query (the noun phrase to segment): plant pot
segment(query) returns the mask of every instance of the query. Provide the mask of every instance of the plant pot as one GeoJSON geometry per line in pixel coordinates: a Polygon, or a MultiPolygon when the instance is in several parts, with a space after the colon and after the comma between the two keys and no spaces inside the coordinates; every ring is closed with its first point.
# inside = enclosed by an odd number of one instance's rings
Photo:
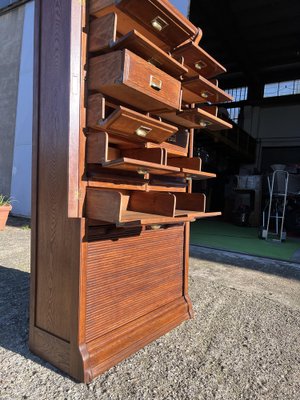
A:
{"type": "Polygon", "coordinates": [[[9,213],[11,211],[12,207],[11,205],[6,205],[8,206],[0,206],[0,231],[4,230],[4,228],[5,228],[9,213]]]}

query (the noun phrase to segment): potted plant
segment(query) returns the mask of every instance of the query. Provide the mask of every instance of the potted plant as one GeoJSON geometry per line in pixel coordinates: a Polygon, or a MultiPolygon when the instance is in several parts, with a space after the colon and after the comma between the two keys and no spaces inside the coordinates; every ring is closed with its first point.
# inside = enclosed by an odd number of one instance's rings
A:
{"type": "Polygon", "coordinates": [[[10,212],[12,208],[11,203],[11,199],[1,194],[0,195],[0,231],[4,230],[8,218],[9,212],[10,212]]]}

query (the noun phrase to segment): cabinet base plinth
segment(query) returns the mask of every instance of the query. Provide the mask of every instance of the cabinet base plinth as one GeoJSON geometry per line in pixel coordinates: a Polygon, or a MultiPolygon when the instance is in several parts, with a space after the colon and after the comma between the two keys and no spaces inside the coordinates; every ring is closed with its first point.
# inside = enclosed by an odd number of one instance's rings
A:
{"type": "Polygon", "coordinates": [[[190,319],[192,315],[186,300],[182,297],[132,322],[102,336],[86,344],[82,344],[77,346],[56,337],[35,327],[31,329],[30,336],[30,350],[39,356],[48,361],[56,367],[70,375],[78,381],[88,383],[98,376],[126,358],[174,328],[186,320],[190,319]]]}

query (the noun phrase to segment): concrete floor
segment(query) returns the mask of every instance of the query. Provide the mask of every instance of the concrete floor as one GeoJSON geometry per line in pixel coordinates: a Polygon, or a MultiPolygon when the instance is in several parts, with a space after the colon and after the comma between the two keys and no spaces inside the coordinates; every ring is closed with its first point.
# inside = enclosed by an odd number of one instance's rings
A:
{"type": "Polygon", "coordinates": [[[148,399],[201,399],[238,400],[242,399],[299,400],[300,396],[300,270],[298,265],[215,251],[192,246],[190,265],[190,292],[195,311],[195,320],[187,322],[115,367],[89,385],[79,384],[29,352],[27,345],[28,329],[28,316],[30,231],[25,221],[22,226],[9,226],[4,232],[0,232],[0,399],[148,399]]]}

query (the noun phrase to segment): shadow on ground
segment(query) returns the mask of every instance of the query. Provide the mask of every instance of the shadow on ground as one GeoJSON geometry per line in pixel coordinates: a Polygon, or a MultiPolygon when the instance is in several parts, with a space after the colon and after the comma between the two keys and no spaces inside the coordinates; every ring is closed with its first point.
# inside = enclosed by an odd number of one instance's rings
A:
{"type": "Polygon", "coordinates": [[[292,280],[300,280],[300,265],[283,261],[237,253],[214,249],[206,247],[191,245],[190,248],[190,256],[194,258],[229,265],[230,267],[234,267],[252,270],[292,280]]]}
{"type": "Polygon", "coordinates": [[[26,228],[30,229],[31,220],[28,218],[23,218],[19,217],[9,216],[7,223],[7,226],[13,227],[26,228]]]}
{"type": "Polygon", "coordinates": [[[66,376],[54,367],[41,359],[30,352],[28,345],[29,319],[29,288],[30,274],[25,272],[14,269],[4,267],[0,265],[0,346],[8,350],[18,354],[64,376],[66,376]]]}

